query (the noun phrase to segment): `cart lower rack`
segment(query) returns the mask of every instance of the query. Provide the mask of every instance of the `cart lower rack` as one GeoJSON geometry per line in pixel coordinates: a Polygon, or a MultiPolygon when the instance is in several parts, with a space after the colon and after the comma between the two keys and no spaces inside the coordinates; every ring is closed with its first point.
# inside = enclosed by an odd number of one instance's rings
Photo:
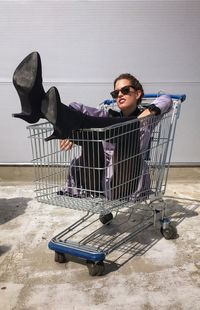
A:
{"type": "MultiPolygon", "coordinates": [[[[104,128],[74,131],[70,139],[73,143],[72,149],[68,151],[60,151],[58,140],[44,141],[52,133],[52,126],[48,123],[32,125],[28,127],[31,141],[35,175],[36,197],[39,202],[61,206],[81,211],[87,211],[84,216],[49,241],[49,248],[55,251],[55,261],[62,262],[75,258],[87,263],[90,275],[101,275],[104,271],[104,261],[107,255],[133,238],[137,233],[155,223],[159,216],[161,232],[166,239],[174,238],[177,233],[176,228],[165,215],[166,205],[163,199],[166,187],[168,172],[177,121],[180,111],[181,103],[186,97],[172,95],[173,103],[172,109],[162,116],[152,116],[137,120],[133,120],[104,128]]],[[[145,103],[151,102],[157,95],[146,95],[144,99],[145,103]]]]}

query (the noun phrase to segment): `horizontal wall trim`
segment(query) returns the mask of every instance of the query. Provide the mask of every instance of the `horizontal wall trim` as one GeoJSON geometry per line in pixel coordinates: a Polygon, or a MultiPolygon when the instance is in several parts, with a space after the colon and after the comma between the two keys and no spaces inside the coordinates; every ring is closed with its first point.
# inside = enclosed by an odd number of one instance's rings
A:
{"type": "MultiPolygon", "coordinates": [[[[53,84],[51,83],[63,85],[67,84],[70,85],[76,84],[89,85],[104,85],[113,84],[113,81],[76,81],[58,80],[47,80],[42,82],[44,83],[42,84],[53,84]]],[[[146,81],[142,81],[142,84],[181,84],[200,84],[200,81],[146,81]]],[[[12,84],[13,85],[12,81],[8,80],[0,80],[0,85],[8,85],[12,84]]]]}

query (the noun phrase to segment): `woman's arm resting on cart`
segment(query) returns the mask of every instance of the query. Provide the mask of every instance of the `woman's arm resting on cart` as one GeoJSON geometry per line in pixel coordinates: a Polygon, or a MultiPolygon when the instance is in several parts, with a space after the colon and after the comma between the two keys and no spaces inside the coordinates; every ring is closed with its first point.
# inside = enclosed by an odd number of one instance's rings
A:
{"type": "Polygon", "coordinates": [[[145,109],[138,117],[139,118],[140,118],[151,115],[162,115],[169,111],[171,108],[173,103],[171,97],[168,95],[163,95],[159,97],[158,97],[151,103],[150,107],[145,109]]]}
{"type": "Polygon", "coordinates": [[[144,117],[150,115],[161,115],[161,116],[168,112],[171,108],[173,103],[171,98],[170,95],[161,95],[154,100],[149,107],[150,108],[145,109],[139,116],[139,118],[144,117]]]}

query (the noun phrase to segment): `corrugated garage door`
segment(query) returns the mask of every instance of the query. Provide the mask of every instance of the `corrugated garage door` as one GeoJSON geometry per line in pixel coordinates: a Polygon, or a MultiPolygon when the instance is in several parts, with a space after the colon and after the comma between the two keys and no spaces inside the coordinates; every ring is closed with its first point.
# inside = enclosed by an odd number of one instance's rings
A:
{"type": "Polygon", "coordinates": [[[46,90],[52,85],[56,85],[60,90],[62,101],[67,104],[74,100],[95,106],[106,98],[109,98],[109,93],[112,88],[112,82],[117,75],[123,72],[130,72],[138,77],[143,83],[146,92],[155,92],[162,90],[167,92],[187,94],[187,102],[183,104],[182,114],[178,126],[173,155],[173,162],[180,163],[195,163],[200,162],[200,132],[199,124],[200,106],[199,102],[200,88],[200,1],[194,1],[0,1],[0,36],[1,40],[0,75],[1,112],[0,117],[0,143],[1,147],[0,158],[0,163],[18,163],[29,162],[31,158],[31,152],[29,142],[27,138],[26,123],[11,117],[11,113],[20,111],[19,101],[11,81],[13,72],[17,64],[27,54],[33,50],[38,50],[42,56],[44,85],[46,90]]]}

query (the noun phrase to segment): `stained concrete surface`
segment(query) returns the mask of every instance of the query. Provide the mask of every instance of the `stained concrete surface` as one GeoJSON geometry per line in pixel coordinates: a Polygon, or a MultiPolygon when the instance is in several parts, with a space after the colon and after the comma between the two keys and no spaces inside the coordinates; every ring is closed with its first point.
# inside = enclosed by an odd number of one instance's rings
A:
{"type": "Polygon", "coordinates": [[[165,197],[168,207],[168,213],[172,220],[177,225],[178,235],[174,240],[166,240],[160,233],[159,221],[154,227],[145,228],[132,239],[122,244],[106,257],[104,275],[97,277],[91,277],[86,266],[72,262],[61,264],[54,262],[54,252],[48,249],[48,242],[52,237],[75,221],[81,216],[82,212],[45,204],[39,203],[34,199],[34,186],[29,183],[25,184],[2,184],[0,190],[0,309],[28,309],[32,310],[46,309],[50,310],[59,309],[79,310],[90,309],[110,309],[114,310],[129,309],[139,310],[162,309],[185,309],[200,310],[200,183],[199,170],[195,177],[184,175],[177,179],[175,174],[169,180],[165,197]]]}

